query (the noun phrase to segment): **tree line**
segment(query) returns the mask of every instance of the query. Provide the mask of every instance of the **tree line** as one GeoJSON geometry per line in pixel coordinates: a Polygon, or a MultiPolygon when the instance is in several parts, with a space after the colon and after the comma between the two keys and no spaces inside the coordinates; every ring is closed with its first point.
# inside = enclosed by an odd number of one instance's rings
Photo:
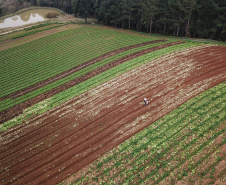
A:
{"type": "MultiPolygon", "coordinates": [[[[181,36],[219,40],[226,41],[226,0],[26,0],[28,2],[32,5],[39,6],[46,6],[58,8],[68,13],[72,13],[76,16],[83,17],[87,21],[87,17],[93,17],[97,19],[100,24],[109,25],[119,28],[133,29],[134,30],[151,33],[155,33],[180,37],[181,36]]],[[[25,0],[19,0],[24,2],[25,0]]]]}

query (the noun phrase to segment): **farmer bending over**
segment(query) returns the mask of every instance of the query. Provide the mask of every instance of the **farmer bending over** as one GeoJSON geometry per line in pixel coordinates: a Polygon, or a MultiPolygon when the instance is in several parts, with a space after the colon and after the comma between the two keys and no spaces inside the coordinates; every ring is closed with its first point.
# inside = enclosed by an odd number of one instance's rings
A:
{"type": "Polygon", "coordinates": [[[144,98],[144,102],[147,107],[148,104],[149,103],[147,98],[144,98]]]}

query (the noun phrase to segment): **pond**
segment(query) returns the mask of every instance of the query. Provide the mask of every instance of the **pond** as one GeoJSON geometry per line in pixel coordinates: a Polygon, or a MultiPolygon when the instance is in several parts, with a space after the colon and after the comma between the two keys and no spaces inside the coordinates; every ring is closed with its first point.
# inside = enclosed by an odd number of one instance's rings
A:
{"type": "Polygon", "coordinates": [[[63,16],[63,15],[56,11],[48,9],[33,9],[35,10],[31,10],[21,13],[21,14],[10,17],[3,20],[0,20],[0,29],[5,28],[21,26],[29,24],[43,21],[47,20],[46,15],[47,13],[52,12],[56,12],[60,15],[58,16],[63,16]]]}

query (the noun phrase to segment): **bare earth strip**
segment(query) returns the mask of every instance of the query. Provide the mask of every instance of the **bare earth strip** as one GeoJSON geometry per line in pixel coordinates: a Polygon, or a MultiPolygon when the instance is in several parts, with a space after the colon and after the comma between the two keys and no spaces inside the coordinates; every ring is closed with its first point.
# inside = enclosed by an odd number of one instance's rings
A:
{"type": "Polygon", "coordinates": [[[54,82],[58,80],[68,76],[78,71],[103,60],[119,53],[132,49],[155,43],[166,41],[167,40],[154,40],[156,41],[151,41],[133,45],[125,47],[112,51],[100,56],[93,59],[89,61],[83,63],[75,67],[68,70],[57,75],[52,77],[33,85],[15,92],[8,95],[0,98],[0,101],[2,101],[8,98],[10,98],[14,99],[18,97],[22,96],[37,89],[54,82]]]}
{"type": "Polygon", "coordinates": [[[149,125],[188,100],[209,88],[226,80],[226,48],[215,46],[202,46],[188,49],[168,55],[150,62],[140,67],[130,71],[103,84],[73,99],[62,105],[39,116],[34,117],[27,122],[0,133],[0,160],[1,164],[0,171],[0,181],[4,184],[55,184],[65,179],[77,171],[81,169],[102,155],[144,128],[149,125]],[[144,107],[143,100],[144,96],[150,99],[150,104],[144,107]]]}
{"type": "Polygon", "coordinates": [[[21,38],[10,40],[8,40],[0,42],[0,51],[1,51],[12,48],[18,46],[19,46],[32,41],[35,40],[39,39],[52,34],[68,30],[78,28],[83,26],[81,25],[67,24],[69,25],[60,26],[62,27],[55,28],[48,30],[44,31],[34,34],[21,38]]]}
{"type": "MultiPolygon", "coordinates": [[[[3,123],[9,120],[22,113],[24,109],[25,109],[54,95],[82,82],[83,82],[97,75],[114,67],[128,61],[145,54],[164,48],[183,43],[184,42],[178,41],[180,42],[175,42],[169,43],[139,51],[126,56],[112,62],[100,67],[93,70],[75,79],[55,88],[48,91],[44,93],[17,105],[0,112],[0,123],[3,123]]],[[[63,74],[66,75],[68,74],[63,74]]]]}

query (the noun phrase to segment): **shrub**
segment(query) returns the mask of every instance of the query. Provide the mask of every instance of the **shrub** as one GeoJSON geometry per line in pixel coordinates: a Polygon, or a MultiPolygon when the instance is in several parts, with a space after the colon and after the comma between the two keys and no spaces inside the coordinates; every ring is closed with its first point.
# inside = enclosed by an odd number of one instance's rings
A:
{"type": "Polygon", "coordinates": [[[54,18],[58,16],[58,13],[54,12],[49,12],[46,14],[46,18],[54,18]]]}

